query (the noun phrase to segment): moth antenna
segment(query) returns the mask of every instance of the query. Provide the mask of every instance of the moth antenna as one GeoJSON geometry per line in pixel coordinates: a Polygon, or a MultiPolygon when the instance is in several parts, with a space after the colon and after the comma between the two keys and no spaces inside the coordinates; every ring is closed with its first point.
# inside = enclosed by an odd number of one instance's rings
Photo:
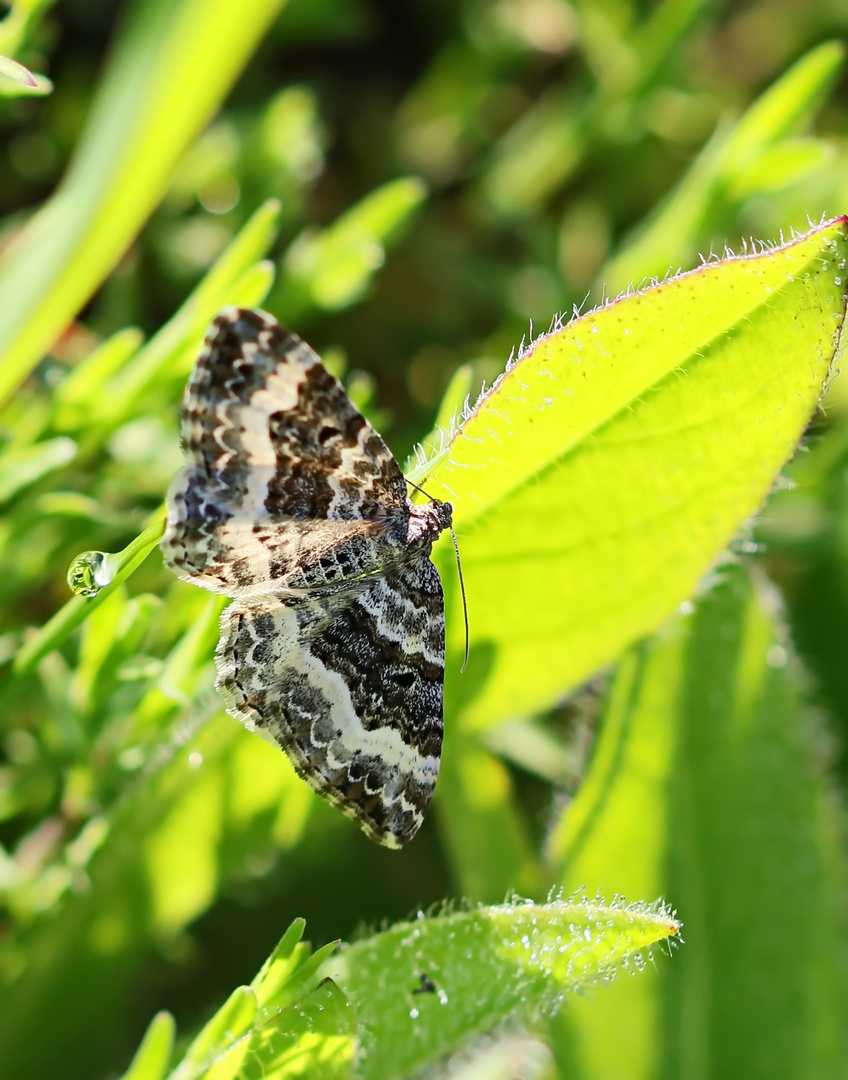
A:
{"type": "Polygon", "coordinates": [[[465,648],[464,659],[461,671],[462,674],[467,666],[469,655],[469,628],[466,597],[457,537],[452,524],[450,530],[455,550],[459,581],[460,585],[463,607],[465,630],[465,648]]]}
{"type": "MultiPolygon", "coordinates": [[[[469,657],[469,644],[470,638],[466,595],[457,538],[452,524],[450,530],[454,546],[463,607],[465,630],[465,643],[464,660],[461,670],[462,674],[466,669],[469,657]]],[[[404,478],[406,483],[420,492],[428,498],[433,499],[423,488],[407,478],[404,478]]]]}
{"type": "Polygon", "coordinates": [[[421,493],[427,498],[432,500],[432,496],[429,495],[422,487],[405,477],[404,476],[405,483],[412,487],[421,493]]]}

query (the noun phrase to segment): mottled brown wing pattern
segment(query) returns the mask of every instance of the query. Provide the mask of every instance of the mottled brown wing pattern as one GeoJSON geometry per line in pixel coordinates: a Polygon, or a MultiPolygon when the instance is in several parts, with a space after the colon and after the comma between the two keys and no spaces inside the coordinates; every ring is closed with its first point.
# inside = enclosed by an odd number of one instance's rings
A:
{"type": "Polygon", "coordinates": [[[438,773],[442,739],[444,656],[444,621],[441,582],[432,562],[422,557],[391,576],[377,578],[363,587],[281,605],[268,600],[236,601],[224,611],[217,657],[218,687],[231,715],[283,747],[300,775],[321,795],[357,821],[371,838],[390,847],[400,847],[417,831],[429,806],[438,773]]]}
{"type": "Polygon", "coordinates": [[[229,308],[214,320],[186,390],[182,411],[182,438],[188,462],[169,490],[167,528],[162,544],[165,561],[182,578],[237,599],[222,614],[217,687],[230,714],[284,748],[300,775],[325,798],[355,819],[373,840],[400,848],[419,828],[436,784],[442,740],[444,653],[444,607],[441,583],[430,557],[432,543],[451,522],[451,505],[439,502],[417,507],[407,499],[401,471],[382,439],[354,407],[341,385],[327,373],[315,352],[265,313],[229,308]]]}
{"type": "MultiPolygon", "coordinates": [[[[179,575],[209,589],[232,596],[307,587],[327,574],[334,550],[353,538],[378,536],[387,520],[401,526],[407,493],[401,471],[381,437],[352,404],[341,384],[326,371],[315,351],[265,313],[228,307],[214,319],[185,391],[181,415],[181,433],[188,464],[175,479],[168,496],[168,522],[162,544],[165,562],[179,575]],[[287,530],[280,527],[290,521],[298,526],[287,530]]],[[[338,571],[348,577],[370,572],[368,544],[360,544],[353,565],[338,571]]]]}

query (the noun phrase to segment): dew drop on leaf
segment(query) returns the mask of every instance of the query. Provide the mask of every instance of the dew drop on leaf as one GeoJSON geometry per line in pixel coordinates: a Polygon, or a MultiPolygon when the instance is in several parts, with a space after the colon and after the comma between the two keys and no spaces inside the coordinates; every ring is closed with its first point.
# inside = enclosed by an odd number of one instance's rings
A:
{"type": "Polygon", "coordinates": [[[112,580],[111,556],[107,553],[96,551],[87,551],[77,556],[70,564],[67,575],[67,582],[72,592],[76,595],[84,597],[93,597],[112,580]]]}

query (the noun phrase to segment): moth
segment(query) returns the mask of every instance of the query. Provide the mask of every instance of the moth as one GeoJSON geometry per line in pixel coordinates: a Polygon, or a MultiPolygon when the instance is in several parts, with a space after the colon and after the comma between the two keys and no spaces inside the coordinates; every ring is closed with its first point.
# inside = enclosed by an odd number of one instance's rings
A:
{"type": "Polygon", "coordinates": [[[386,445],[312,349],[265,312],[228,307],[213,320],[185,390],[181,411],[181,438],[187,463],[170,487],[162,548],[165,563],[184,580],[234,599],[222,614],[216,685],[230,715],[283,748],[300,775],[324,798],[357,821],[371,839],[397,849],[415,835],[430,803],[438,774],[442,741],[445,628],[442,583],[430,557],[433,541],[453,524],[450,502],[411,503],[400,467],[386,445]]]}

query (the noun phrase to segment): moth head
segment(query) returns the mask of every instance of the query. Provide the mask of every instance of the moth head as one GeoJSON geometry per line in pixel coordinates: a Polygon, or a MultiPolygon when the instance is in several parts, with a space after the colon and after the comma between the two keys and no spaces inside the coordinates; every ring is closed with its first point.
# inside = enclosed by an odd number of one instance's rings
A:
{"type": "Polygon", "coordinates": [[[452,512],[453,508],[450,502],[432,499],[429,508],[433,515],[434,522],[437,524],[439,533],[444,530],[452,528],[452,512]]]}
{"type": "Polygon", "coordinates": [[[409,503],[409,515],[407,531],[407,542],[413,543],[418,540],[434,541],[444,530],[452,528],[452,505],[448,502],[443,502],[439,500],[432,500],[429,504],[415,504],[409,503]]]}

